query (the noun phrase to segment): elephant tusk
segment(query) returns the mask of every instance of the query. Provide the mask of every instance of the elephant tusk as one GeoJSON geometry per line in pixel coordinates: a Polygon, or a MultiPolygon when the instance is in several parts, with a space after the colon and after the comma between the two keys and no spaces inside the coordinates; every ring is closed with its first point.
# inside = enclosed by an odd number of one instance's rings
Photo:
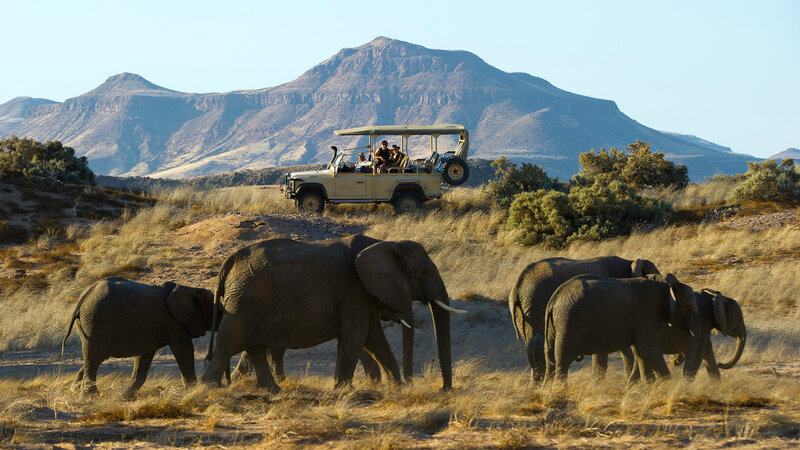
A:
{"type": "Polygon", "coordinates": [[[691,338],[694,338],[695,336],[694,332],[691,329],[687,331],[689,332],[691,338]]]}
{"type": "Polygon", "coordinates": [[[450,306],[445,304],[439,300],[434,300],[435,303],[444,310],[454,314],[463,314],[468,312],[468,311],[451,307],[450,306]]]}
{"type": "Polygon", "coordinates": [[[412,328],[405,320],[401,319],[400,318],[400,323],[404,326],[410,329],[412,328]]]}

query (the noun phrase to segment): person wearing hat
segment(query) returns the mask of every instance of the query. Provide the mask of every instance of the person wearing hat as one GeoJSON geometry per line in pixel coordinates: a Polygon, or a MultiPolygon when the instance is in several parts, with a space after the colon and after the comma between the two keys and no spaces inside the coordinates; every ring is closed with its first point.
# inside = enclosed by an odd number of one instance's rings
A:
{"type": "Polygon", "coordinates": [[[402,162],[405,155],[400,151],[400,147],[396,145],[392,145],[388,165],[389,168],[395,167],[399,167],[402,162]]]}

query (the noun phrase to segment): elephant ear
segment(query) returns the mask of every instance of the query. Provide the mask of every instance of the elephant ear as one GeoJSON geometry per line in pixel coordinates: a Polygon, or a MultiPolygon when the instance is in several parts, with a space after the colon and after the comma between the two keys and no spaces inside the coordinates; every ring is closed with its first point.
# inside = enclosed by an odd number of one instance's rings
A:
{"type": "MultiPolygon", "coordinates": [[[[674,288],[678,283],[677,278],[671,273],[669,273],[661,279],[669,285],[668,294],[665,300],[665,313],[669,324],[674,324],[678,302],[674,288]]],[[[654,278],[661,278],[660,274],[658,277],[651,277],[654,278]]]]}
{"type": "Polygon", "coordinates": [[[639,259],[635,259],[637,260],[634,260],[631,266],[631,276],[634,278],[641,277],[643,276],[644,264],[643,260],[639,259]]]}
{"type": "Polygon", "coordinates": [[[651,274],[656,274],[660,275],[660,273],[656,266],[652,261],[645,259],[640,259],[636,258],[631,265],[631,276],[635,278],[640,277],[651,274]]]}
{"type": "Polygon", "coordinates": [[[393,242],[379,242],[368,247],[360,252],[355,259],[356,270],[363,285],[368,293],[376,297],[383,303],[393,310],[399,312],[405,312],[411,309],[411,289],[403,266],[397,251],[397,245],[393,242]]]}
{"type": "Polygon", "coordinates": [[[716,328],[723,334],[727,334],[727,311],[725,298],[721,296],[719,292],[708,289],[703,289],[703,292],[712,295],[713,315],[716,328]]]}
{"type": "Polygon", "coordinates": [[[190,289],[183,286],[175,286],[166,297],[165,302],[169,311],[173,316],[177,320],[185,326],[192,338],[200,337],[204,334],[206,329],[203,322],[201,308],[197,297],[192,293],[190,289]]]}

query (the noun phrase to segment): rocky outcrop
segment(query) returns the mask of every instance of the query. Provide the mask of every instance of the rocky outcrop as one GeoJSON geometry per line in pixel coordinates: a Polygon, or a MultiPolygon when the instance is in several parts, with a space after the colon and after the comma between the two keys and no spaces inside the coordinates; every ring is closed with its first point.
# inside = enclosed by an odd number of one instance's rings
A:
{"type": "Polygon", "coordinates": [[[664,133],[641,125],[620,112],[615,103],[562,91],[543,79],[521,73],[507,73],[489,65],[471,52],[432,49],[382,37],[358,48],[344,49],[287,84],[259,90],[206,94],[188,94],[162,88],[133,73],[113,76],[98,88],[63,103],[28,107],[25,118],[9,132],[39,140],[59,139],[89,157],[91,168],[102,174],[134,176],[183,177],[270,166],[318,163],[329,159],[328,145],[350,146],[363,143],[363,139],[334,137],[333,129],[372,124],[419,124],[460,123],[471,131],[471,156],[490,159],[502,155],[543,165],[551,175],[567,178],[578,170],[578,154],[593,148],[622,147],[637,140],[647,141],[674,160],[688,165],[691,178],[745,171],[748,157],[694,137],[664,133]]]}

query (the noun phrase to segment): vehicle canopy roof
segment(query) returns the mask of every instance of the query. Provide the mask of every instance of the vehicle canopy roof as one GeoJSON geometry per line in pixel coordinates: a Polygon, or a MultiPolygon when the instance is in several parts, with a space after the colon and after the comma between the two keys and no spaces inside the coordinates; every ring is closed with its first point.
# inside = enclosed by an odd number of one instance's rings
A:
{"type": "Polygon", "coordinates": [[[397,135],[456,135],[467,131],[463,126],[454,124],[446,124],[443,125],[415,126],[417,125],[403,126],[396,125],[390,126],[382,126],[376,125],[346,129],[338,130],[333,131],[335,134],[341,136],[368,135],[372,136],[397,135]]]}

